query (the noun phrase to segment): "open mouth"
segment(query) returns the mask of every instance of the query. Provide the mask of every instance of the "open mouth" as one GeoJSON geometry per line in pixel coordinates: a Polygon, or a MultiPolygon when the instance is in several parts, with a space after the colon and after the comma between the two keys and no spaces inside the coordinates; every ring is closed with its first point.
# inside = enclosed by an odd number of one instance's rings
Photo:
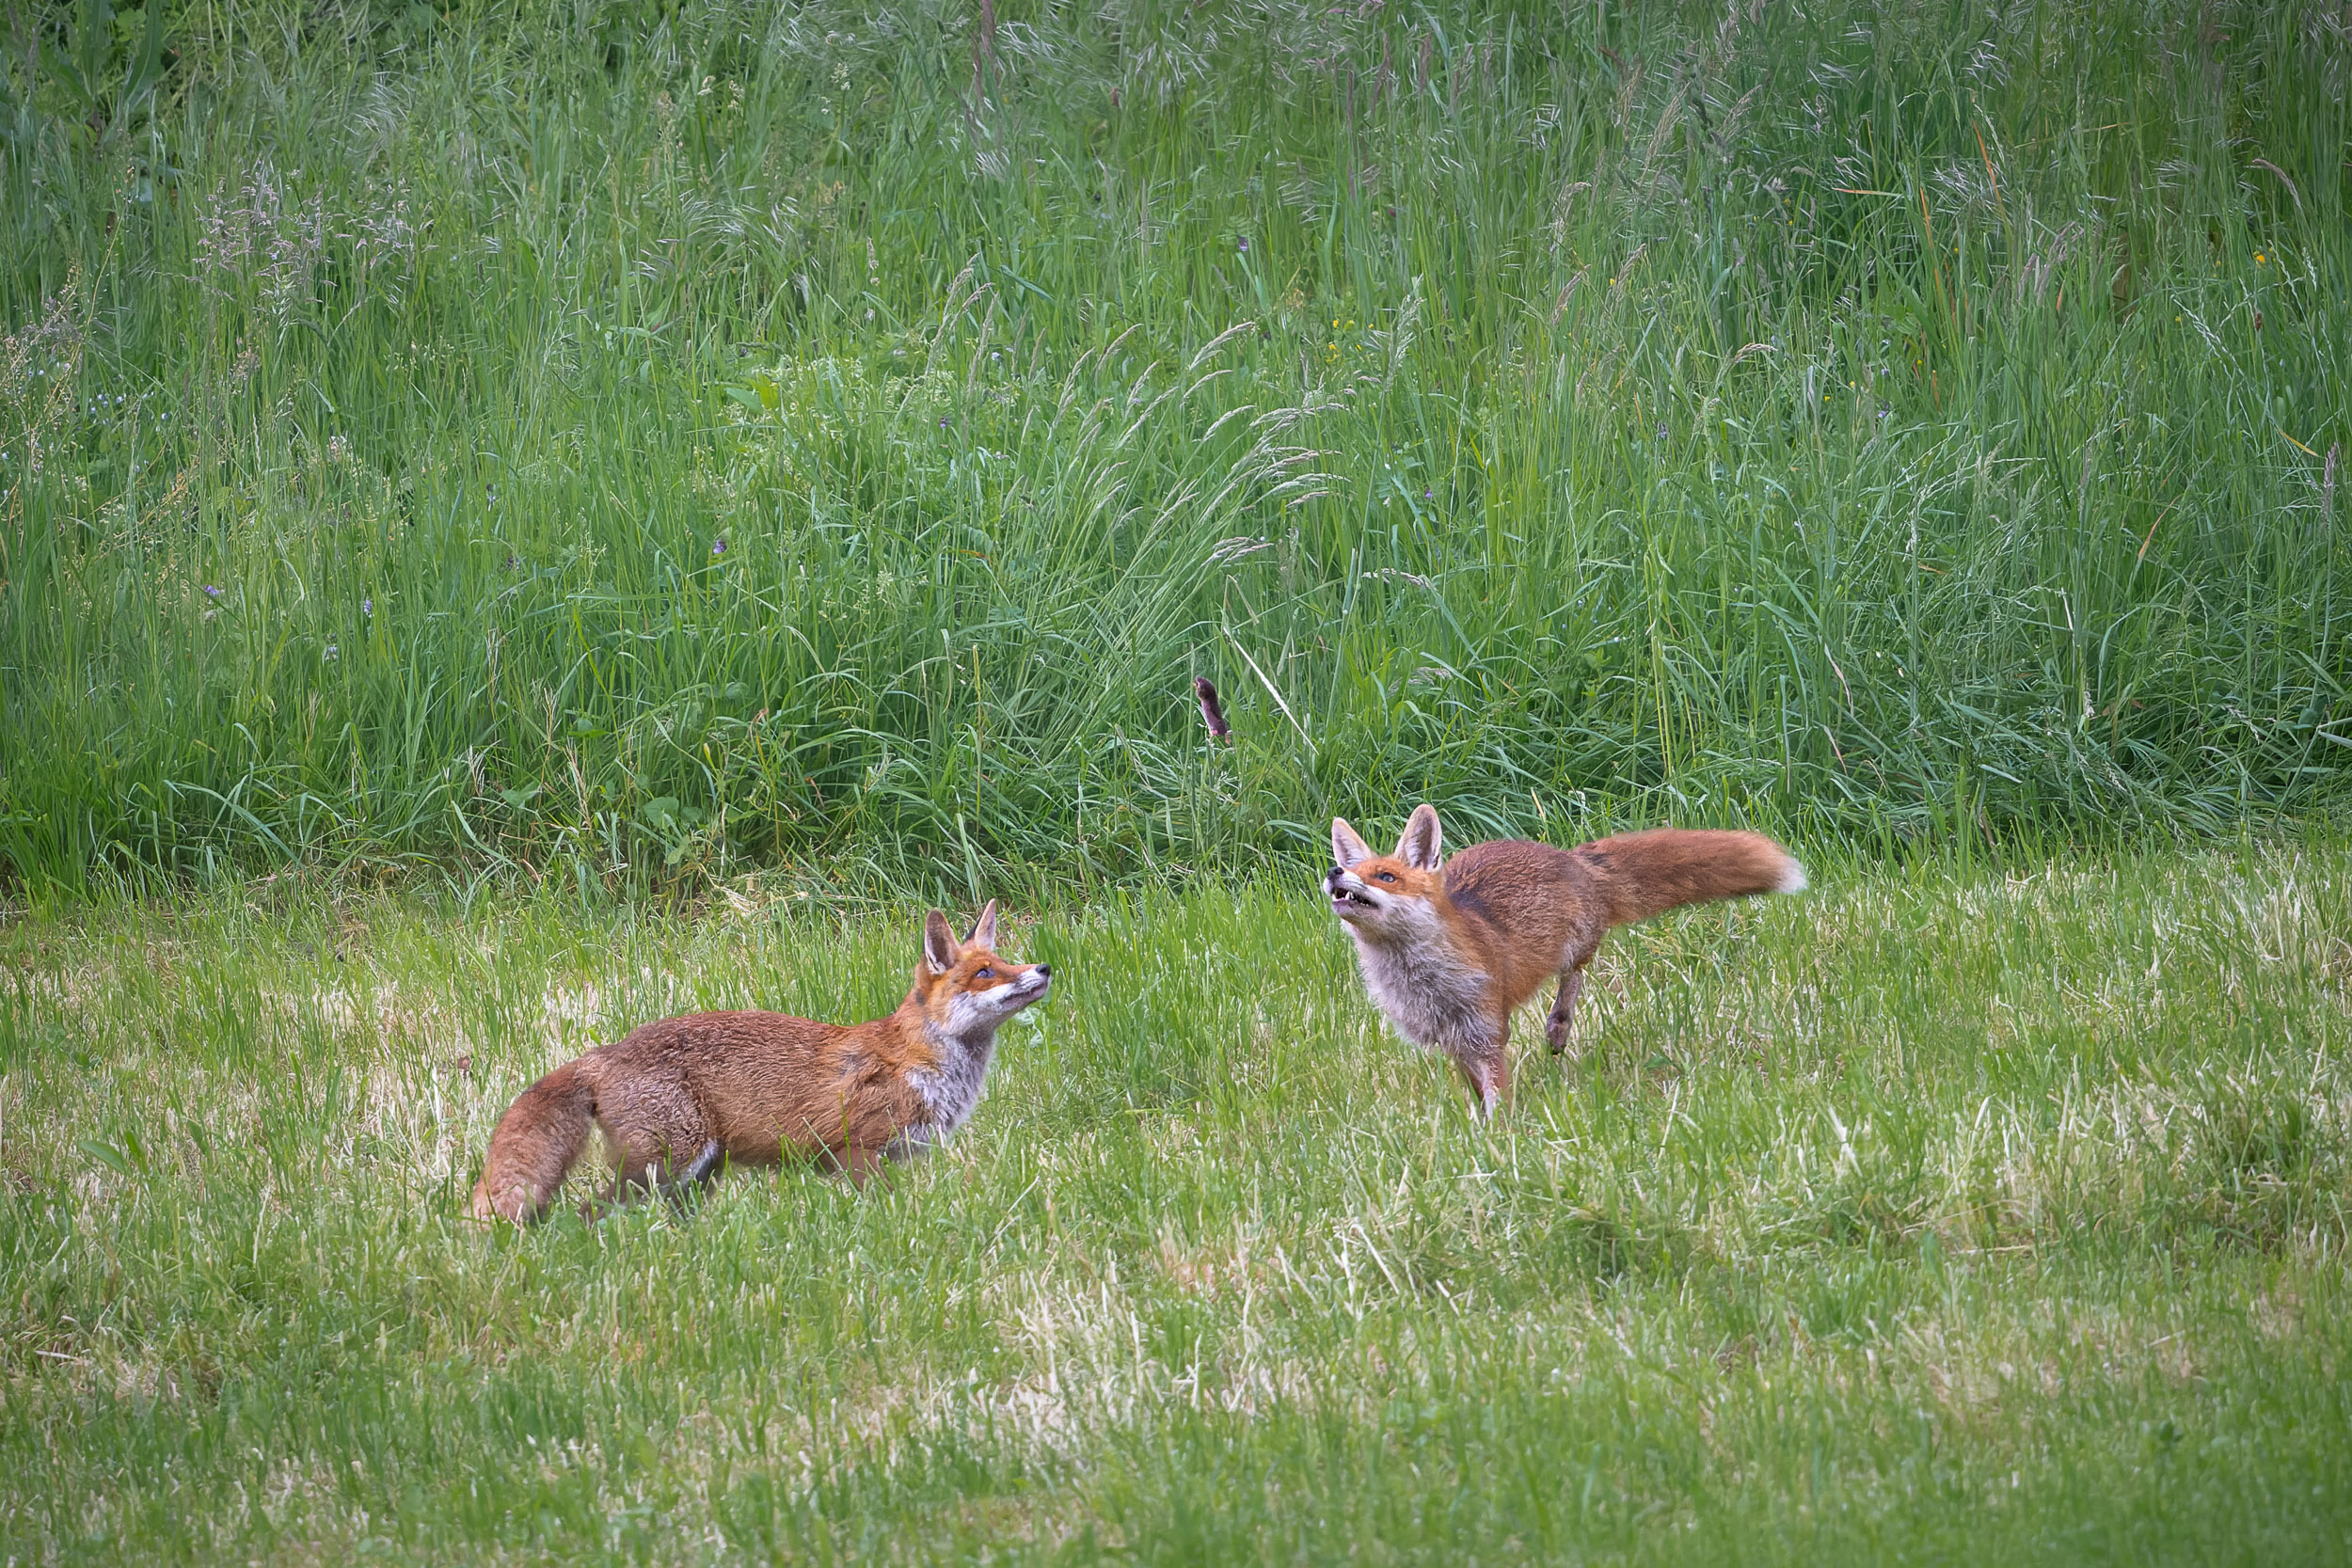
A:
{"type": "Polygon", "coordinates": [[[1369,911],[1375,908],[1374,900],[1367,896],[1343,887],[1335,886],[1329,890],[1331,903],[1334,912],[1343,916],[1360,911],[1369,911]]]}

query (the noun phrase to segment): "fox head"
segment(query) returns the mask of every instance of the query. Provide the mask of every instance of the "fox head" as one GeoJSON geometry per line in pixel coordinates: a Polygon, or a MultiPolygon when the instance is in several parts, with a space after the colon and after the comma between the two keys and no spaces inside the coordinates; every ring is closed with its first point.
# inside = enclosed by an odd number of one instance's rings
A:
{"type": "Polygon", "coordinates": [[[1423,802],[1411,815],[1392,856],[1377,856],[1343,818],[1332,821],[1333,864],[1322,882],[1336,915],[1360,934],[1372,938],[1406,936],[1436,917],[1438,901],[1443,896],[1440,822],[1434,807],[1423,802]]]}
{"type": "Polygon", "coordinates": [[[967,940],[958,943],[946,916],[936,909],[927,914],[921,959],[915,967],[914,991],[929,1022],[943,1033],[959,1037],[991,1033],[1008,1018],[1045,997],[1052,978],[1048,964],[1022,964],[1002,958],[993,951],[997,931],[996,904],[989,901],[967,940]]]}

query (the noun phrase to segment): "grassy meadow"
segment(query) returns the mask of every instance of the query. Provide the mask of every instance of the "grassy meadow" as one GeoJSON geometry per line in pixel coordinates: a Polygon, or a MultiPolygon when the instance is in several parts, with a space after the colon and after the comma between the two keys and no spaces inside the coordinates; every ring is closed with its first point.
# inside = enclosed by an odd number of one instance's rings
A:
{"type": "Polygon", "coordinates": [[[1006,1032],[986,1100],[945,1151],[861,1193],[813,1172],[733,1173],[696,1209],[489,1232],[458,1217],[494,1117],[532,1074],[639,1020],[691,1006],[761,1005],[846,1017],[894,1003],[916,949],[911,916],[836,921],[795,898],[690,921],[636,908],[591,920],[547,897],[457,908],[289,885],[17,922],[0,936],[0,1558],[9,1561],[1399,1561],[2322,1563],[2352,1552],[2352,1307],[2344,1265],[2352,1162],[2352,854],[2260,842],[2233,850],[1994,869],[1820,866],[1814,895],[1684,914],[1616,938],[1588,990],[1575,1070],[1553,1070],[1529,1014],[1517,1102],[1488,1129],[1470,1120],[1454,1078],[1377,1023],[1336,927],[1305,886],[1115,898],[1024,926],[1006,945],[1056,964],[1057,994],[1006,1032]]]}
{"type": "Polygon", "coordinates": [[[2352,431],[2352,11],[2231,2],[1099,5],[75,0],[0,15],[0,1561],[2331,1562],[2351,1558],[2352,855],[2344,451],[2352,431]],[[902,993],[922,906],[995,896],[1057,991],[1005,1032],[987,1098],[955,1143],[861,1193],[816,1172],[736,1173],[696,1202],[514,1233],[459,1217],[495,1117],[535,1074],[643,1021],[702,1006],[872,1017],[902,993]],[[1774,831],[1814,869],[1811,895],[1666,917],[1607,949],[1562,1071],[1523,1020],[1518,1097],[1491,1126],[1375,1017],[1311,881],[1335,812],[1380,839],[1427,798],[1455,844],[1513,832],[1566,842],[1661,820],[1774,831]],[[1223,689],[1234,743],[1206,739],[1192,677],[1223,689]]]}

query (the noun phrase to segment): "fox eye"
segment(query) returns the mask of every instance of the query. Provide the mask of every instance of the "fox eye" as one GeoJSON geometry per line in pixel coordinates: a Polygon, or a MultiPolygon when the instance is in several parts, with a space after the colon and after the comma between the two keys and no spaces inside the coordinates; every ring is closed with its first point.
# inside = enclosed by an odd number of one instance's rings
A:
{"type": "Polygon", "coordinates": [[[1393,874],[1384,871],[1375,873],[1375,879],[1387,882],[1392,882],[1396,879],[1393,874]]]}
{"type": "Polygon", "coordinates": [[[993,968],[983,967],[975,972],[974,979],[977,980],[984,980],[993,976],[993,968]]]}

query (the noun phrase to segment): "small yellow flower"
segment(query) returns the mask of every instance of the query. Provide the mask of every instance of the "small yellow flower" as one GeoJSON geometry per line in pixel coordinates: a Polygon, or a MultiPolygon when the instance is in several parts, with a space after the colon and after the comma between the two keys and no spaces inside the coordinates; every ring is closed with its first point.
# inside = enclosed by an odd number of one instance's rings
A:
{"type": "Polygon", "coordinates": [[[2265,256],[2263,253],[2257,252],[2254,258],[2258,265],[2265,264],[2266,260],[2265,256]]]}

